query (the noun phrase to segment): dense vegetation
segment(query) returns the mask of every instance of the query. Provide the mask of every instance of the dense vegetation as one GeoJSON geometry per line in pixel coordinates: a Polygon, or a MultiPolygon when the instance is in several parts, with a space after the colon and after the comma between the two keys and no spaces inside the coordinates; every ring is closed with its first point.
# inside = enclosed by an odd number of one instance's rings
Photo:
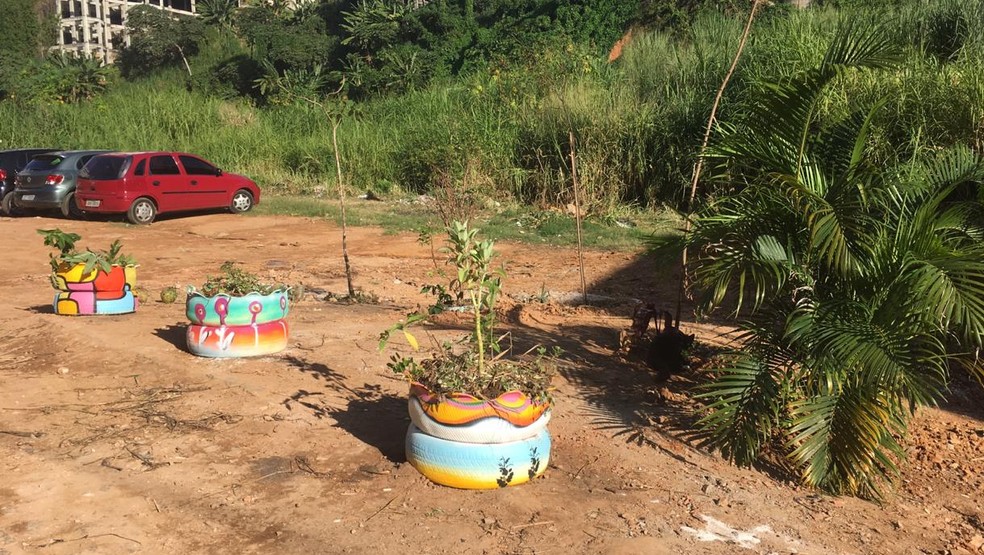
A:
{"type": "MultiPolygon", "coordinates": [[[[82,59],[3,57],[1,63],[22,65],[0,85],[0,145],[192,150],[254,177],[268,190],[329,197],[336,182],[331,136],[336,122],[347,187],[381,195],[425,192],[466,202],[492,197],[543,205],[569,202],[572,188],[569,133],[575,136],[578,172],[591,212],[608,215],[626,205],[682,207],[716,89],[733,57],[750,2],[699,0],[653,2],[521,0],[321,1],[288,11],[279,3],[237,9],[229,0],[201,0],[203,19],[172,21],[148,10],[130,22],[134,38],[113,69],[82,59]]],[[[974,357],[984,333],[984,194],[984,0],[896,0],[877,3],[844,0],[798,9],[779,3],[764,7],[723,99],[690,232],[667,248],[692,247],[694,287],[707,309],[739,303],[746,343],[709,381],[704,429],[728,457],[743,465],[771,452],[810,483],[834,491],[876,496],[902,456],[900,442],[913,409],[939,399],[953,367],[961,364],[984,376],[974,357]]]]}
{"type": "MultiPolygon", "coordinates": [[[[0,103],[3,145],[40,144],[127,149],[174,148],[194,151],[253,176],[265,187],[311,195],[333,189],[334,176],[327,121],[316,107],[288,101],[274,89],[262,96],[255,81],[273,71],[297,93],[333,92],[344,78],[346,96],[358,101],[339,133],[351,187],[380,194],[427,191],[450,184],[533,202],[567,202],[570,185],[568,131],[576,135],[581,179],[594,210],[605,213],[621,203],[677,205],[692,173],[693,159],[715,90],[736,46],[745,2],[613,2],[608,0],[483,2],[434,2],[412,11],[399,2],[326,2],[291,11],[274,6],[231,10],[227,2],[207,1],[207,28],[180,33],[160,22],[155,56],[131,55],[148,41],[137,41],[122,54],[120,69],[128,79],[80,60],[33,62],[4,90],[8,100],[0,103]],[[625,29],[634,29],[618,60],[608,62],[609,49],[625,29]],[[181,37],[188,68],[177,50],[159,42],[181,37]],[[632,25],[660,22],[675,25],[662,30],[632,25]],[[109,115],[127,113],[128,126],[109,115]]],[[[780,79],[816,63],[841,20],[857,18],[888,20],[894,41],[905,51],[905,61],[892,71],[843,79],[832,86],[822,109],[834,113],[885,96],[890,102],[876,118],[871,148],[881,161],[906,159],[914,150],[959,143],[978,148],[982,143],[982,2],[912,2],[887,13],[816,7],[801,11],[777,4],[759,15],[750,44],[725,97],[719,119],[726,121],[757,94],[761,79],[780,79]]]]}

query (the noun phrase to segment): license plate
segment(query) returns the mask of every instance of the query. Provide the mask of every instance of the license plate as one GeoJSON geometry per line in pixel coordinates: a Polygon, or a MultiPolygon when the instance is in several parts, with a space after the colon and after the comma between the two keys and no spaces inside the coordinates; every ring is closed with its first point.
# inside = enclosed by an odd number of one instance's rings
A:
{"type": "Polygon", "coordinates": [[[35,195],[31,194],[33,195],[23,195],[21,198],[21,199],[26,201],[30,201],[35,199],[35,195]]]}
{"type": "Polygon", "coordinates": [[[85,207],[90,208],[92,208],[99,207],[101,202],[100,200],[86,200],[85,203],[85,207]]]}

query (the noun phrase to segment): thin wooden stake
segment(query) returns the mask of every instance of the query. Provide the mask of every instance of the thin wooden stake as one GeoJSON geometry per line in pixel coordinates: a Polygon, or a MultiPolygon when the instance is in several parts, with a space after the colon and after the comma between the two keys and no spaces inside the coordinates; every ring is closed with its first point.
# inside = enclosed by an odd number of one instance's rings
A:
{"type": "Polygon", "coordinates": [[[354,300],[355,294],[353,286],[351,270],[347,248],[347,224],[345,196],[337,137],[337,129],[340,123],[341,119],[340,117],[333,121],[332,132],[332,137],[339,193],[341,216],[342,240],[342,246],[343,260],[346,278],[348,294],[350,300],[354,300]]]}
{"type": "Polygon", "coordinates": [[[582,233],[581,210],[578,191],[579,188],[576,167],[575,140],[572,129],[569,133],[571,172],[573,185],[576,222],[577,246],[578,255],[582,297],[582,303],[588,304],[588,298],[586,290],[586,284],[582,243],[582,233]]]}

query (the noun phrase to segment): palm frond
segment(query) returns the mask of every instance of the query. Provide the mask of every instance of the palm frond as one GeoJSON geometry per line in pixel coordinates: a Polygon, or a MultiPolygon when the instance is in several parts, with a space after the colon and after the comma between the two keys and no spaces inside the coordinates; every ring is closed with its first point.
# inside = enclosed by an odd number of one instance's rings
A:
{"type": "Polygon", "coordinates": [[[806,483],[838,493],[848,493],[876,499],[881,497],[880,484],[891,480],[898,472],[896,461],[905,456],[895,437],[905,431],[905,421],[896,405],[876,384],[851,381],[832,387],[825,387],[817,394],[794,401],[790,404],[791,425],[789,431],[791,435],[787,445],[791,449],[790,456],[799,466],[806,483]]]}
{"type": "Polygon", "coordinates": [[[721,370],[716,380],[706,386],[706,391],[698,396],[712,401],[706,409],[710,412],[698,423],[709,435],[709,442],[713,445],[720,447],[724,456],[740,465],[749,465],[757,458],[763,445],[768,442],[777,426],[782,407],[781,390],[783,357],[770,361],[746,355],[738,358],[732,366],[721,370]]]}

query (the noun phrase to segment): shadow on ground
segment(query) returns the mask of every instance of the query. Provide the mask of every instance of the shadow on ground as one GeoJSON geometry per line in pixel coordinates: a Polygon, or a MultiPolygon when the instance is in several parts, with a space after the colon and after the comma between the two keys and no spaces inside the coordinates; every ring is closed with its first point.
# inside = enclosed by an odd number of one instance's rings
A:
{"type": "Polygon", "coordinates": [[[322,383],[322,388],[300,389],[281,403],[290,411],[300,408],[307,411],[317,418],[334,420],[336,426],[346,431],[364,443],[377,449],[386,459],[395,464],[405,462],[404,441],[409,421],[406,398],[385,392],[380,385],[367,383],[355,388],[346,385],[344,376],[322,363],[313,363],[292,355],[284,357],[290,366],[322,383]],[[324,390],[342,396],[346,403],[344,407],[329,402],[324,390]]]}

